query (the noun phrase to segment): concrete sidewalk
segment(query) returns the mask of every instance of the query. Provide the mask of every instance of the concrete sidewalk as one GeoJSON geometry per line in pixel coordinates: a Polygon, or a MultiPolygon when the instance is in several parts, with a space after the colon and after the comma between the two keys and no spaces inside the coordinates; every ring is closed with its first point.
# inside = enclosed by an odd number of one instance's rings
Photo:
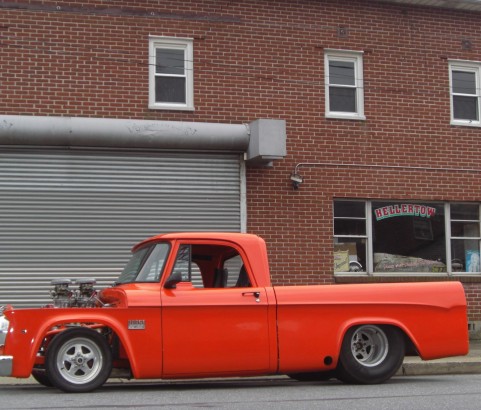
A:
{"type": "MultiPolygon", "coordinates": [[[[447,358],[428,361],[424,361],[417,357],[406,357],[396,376],[436,375],[449,374],[481,374],[481,340],[470,340],[470,351],[468,355],[447,358]]],[[[24,379],[0,377],[0,385],[19,385],[38,384],[32,377],[24,379]]],[[[108,380],[108,383],[132,383],[139,382],[143,383],[150,382],[154,382],[154,380],[129,380],[113,378],[108,380]]],[[[267,378],[272,378],[273,376],[268,376],[267,378]]],[[[285,377],[283,376],[275,376],[273,377],[285,377]]],[[[160,380],[155,380],[155,382],[160,382],[160,380]]]]}

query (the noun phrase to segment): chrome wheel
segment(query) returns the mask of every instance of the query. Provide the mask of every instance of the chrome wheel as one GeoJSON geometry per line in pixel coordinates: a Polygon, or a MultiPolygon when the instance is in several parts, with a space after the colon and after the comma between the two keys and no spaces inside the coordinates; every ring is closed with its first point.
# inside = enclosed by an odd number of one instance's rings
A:
{"type": "Polygon", "coordinates": [[[354,358],[361,364],[368,367],[373,367],[378,365],[384,361],[389,351],[389,344],[387,336],[382,329],[376,326],[366,325],[358,328],[353,334],[351,340],[351,351],[354,358]]]}
{"type": "Polygon", "coordinates": [[[75,338],[65,343],[58,351],[56,364],[58,370],[66,381],[78,384],[84,384],[94,379],[99,373],[102,367],[103,359],[102,353],[99,347],[89,339],[83,338],[75,338]]]}

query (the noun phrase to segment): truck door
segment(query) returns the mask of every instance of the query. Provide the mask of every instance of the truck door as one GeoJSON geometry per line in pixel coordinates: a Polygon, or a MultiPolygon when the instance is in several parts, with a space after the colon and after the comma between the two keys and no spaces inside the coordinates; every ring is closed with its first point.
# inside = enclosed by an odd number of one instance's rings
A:
{"type": "Polygon", "coordinates": [[[247,373],[266,373],[271,368],[268,317],[269,308],[268,293],[265,288],[257,287],[251,274],[243,265],[242,258],[238,257],[240,263],[229,263],[218,256],[226,254],[226,246],[198,246],[191,244],[180,244],[172,271],[172,275],[182,276],[182,281],[172,286],[166,279],[162,288],[163,358],[163,377],[183,377],[209,375],[225,375],[247,373]]]}

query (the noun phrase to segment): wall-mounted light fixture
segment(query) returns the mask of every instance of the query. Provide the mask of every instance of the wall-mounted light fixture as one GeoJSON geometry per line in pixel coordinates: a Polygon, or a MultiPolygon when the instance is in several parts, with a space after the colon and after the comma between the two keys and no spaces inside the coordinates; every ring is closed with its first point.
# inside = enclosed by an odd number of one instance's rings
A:
{"type": "Polygon", "coordinates": [[[290,177],[294,189],[298,189],[300,185],[303,181],[303,179],[298,173],[294,172],[293,172],[290,177]]]}

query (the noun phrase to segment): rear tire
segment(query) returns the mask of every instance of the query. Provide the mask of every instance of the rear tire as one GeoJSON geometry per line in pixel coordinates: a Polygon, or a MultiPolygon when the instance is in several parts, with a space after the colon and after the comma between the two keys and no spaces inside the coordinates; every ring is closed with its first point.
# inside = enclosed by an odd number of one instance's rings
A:
{"type": "Polygon", "coordinates": [[[49,345],[46,355],[45,365],[48,377],[54,386],[66,392],[89,392],[103,385],[111,373],[112,365],[112,354],[109,346],[104,337],[97,332],[86,328],[74,328],[65,331],[56,336],[49,345]]]}
{"type": "Polygon", "coordinates": [[[334,371],[320,371],[320,372],[298,373],[292,374],[288,374],[289,377],[295,380],[304,382],[305,381],[309,382],[312,381],[326,381],[330,379],[335,377],[335,375],[334,371]]]}
{"type": "Polygon", "coordinates": [[[351,328],[347,331],[342,344],[337,371],[337,377],[342,381],[347,383],[362,384],[376,384],[385,382],[393,376],[402,364],[405,353],[405,348],[404,335],[398,328],[390,326],[364,325],[351,328]]]}

